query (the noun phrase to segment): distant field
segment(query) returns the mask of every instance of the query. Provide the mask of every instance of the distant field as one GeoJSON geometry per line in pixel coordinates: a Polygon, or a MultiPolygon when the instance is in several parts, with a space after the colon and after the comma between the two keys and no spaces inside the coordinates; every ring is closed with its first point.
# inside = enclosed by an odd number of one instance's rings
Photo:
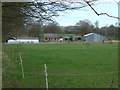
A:
{"type": "Polygon", "coordinates": [[[46,87],[45,82],[44,68],[44,64],[45,62],[47,66],[48,78],[49,88],[113,88],[118,87],[118,73],[117,75],[118,69],[118,43],[114,43],[110,44],[106,43],[107,44],[97,43],[92,43],[88,44],[71,42],[72,43],[67,43],[47,44],[31,44],[7,45],[3,45],[3,49],[4,53],[3,58],[3,87],[16,88],[44,88],[46,87]],[[20,61],[18,52],[20,52],[23,60],[23,65],[25,77],[24,80],[22,77],[20,61]]]}
{"type": "Polygon", "coordinates": [[[69,36],[67,37],[72,36],[81,36],[78,34],[59,34],[59,37],[69,36]]]}

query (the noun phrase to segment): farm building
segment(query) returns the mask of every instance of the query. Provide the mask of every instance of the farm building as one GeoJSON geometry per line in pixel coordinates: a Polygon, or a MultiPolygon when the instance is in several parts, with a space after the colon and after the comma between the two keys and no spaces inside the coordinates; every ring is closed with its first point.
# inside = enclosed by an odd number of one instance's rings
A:
{"type": "Polygon", "coordinates": [[[82,37],[80,36],[68,36],[70,37],[66,36],[64,37],[59,39],[58,41],[81,41],[82,39],[82,37]]]}
{"type": "Polygon", "coordinates": [[[83,36],[83,40],[89,42],[97,41],[101,41],[105,39],[105,37],[99,34],[95,33],[90,33],[88,34],[87,34],[83,36]]]}
{"type": "Polygon", "coordinates": [[[64,41],[67,41],[71,38],[66,36],[64,37],[63,38],[64,41]]]}
{"type": "Polygon", "coordinates": [[[75,41],[81,41],[82,37],[80,36],[71,36],[67,37],[63,37],[64,42],[65,41],[70,41],[68,40],[72,41],[70,40],[75,41]]]}
{"type": "Polygon", "coordinates": [[[44,34],[44,41],[57,41],[58,39],[58,34],[44,34]]]}
{"type": "Polygon", "coordinates": [[[73,41],[81,41],[82,39],[82,37],[80,36],[73,36],[73,41]]]}
{"type": "Polygon", "coordinates": [[[24,44],[31,43],[39,43],[39,38],[35,37],[16,37],[18,38],[9,39],[8,42],[10,44],[17,44],[26,43],[24,44]]]}

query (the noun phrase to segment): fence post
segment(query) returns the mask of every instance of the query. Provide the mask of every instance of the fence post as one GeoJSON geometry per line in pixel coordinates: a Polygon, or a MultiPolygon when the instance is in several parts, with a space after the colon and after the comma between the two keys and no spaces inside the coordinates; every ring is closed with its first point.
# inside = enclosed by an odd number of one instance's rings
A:
{"type": "Polygon", "coordinates": [[[46,83],[46,89],[48,90],[48,81],[47,76],[48,76],[47,72],[47,68],[45,63],[44,65],[45,71],[46,83]]]}
{"type": "Polygon", "coordinates": [[[22,58],[20,53],[19,51],[20,61],[22,72],[23,80],[24,78],[24,71],[22,62],[22,58]]]}

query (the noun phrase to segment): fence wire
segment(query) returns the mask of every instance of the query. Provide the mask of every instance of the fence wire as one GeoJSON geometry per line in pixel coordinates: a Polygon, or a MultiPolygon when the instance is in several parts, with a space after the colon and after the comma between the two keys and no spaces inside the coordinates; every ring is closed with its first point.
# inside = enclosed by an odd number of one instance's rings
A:
{"type": "MultiPolygon", "coordinates": [[[[48,75],[53,76],[74,76],[87,75],[97,75],[110,74],[114,74],[114,73],[118,74],[119,71],[115,71],[117,72],[105,72],[99,73],[101,72],[95,73],[72,73],[74,74],[69,73],[65,74],[67,73],[63,74],[64,73],[60,74],[62,73],[49,73],[48,71],[48,75]]],[[[23,72],[26,74],[31,74],[36,75],[34,74],[39,75],[44,75],[44,73],[38,72],[23,72]]],[[[2,72],[8,73],[17,74],[21,74],[21,72],[9,71],[10,70],[5,70],[2,72]]]]}
{"type": "MultiPolygon", "coordinates": [[[[95,73],[74,73],[70,74],[72,73],[68,73],[62,74],[64,73],[60,74],[62,73],[50,73],[48,70],[48,75],[51,76],[87,76],[98,75],[111,74],[118,74],[119,71],[113,72],[102,72],[100,73],[101,72],[95,73]]],[[[17,60],[19,57],[18,52],[20,52],[19,48],[21,48],[21,45],[16,45],[16,47],[15,48],[11,47],[10,48],[6,46],[3,48],[3,52],[8,53],[6,54],[11,54],[12,57],[10,58],[14,58],[12,59],[17,60]],[[14,54],[12,54],[13,51],[14,54]]],[[[37,72],[26,72],[25,70],[24,74],[30,75],[28,74],[33,75],[45,75],[45,73],[37,72]]],[[[4,73],[17,74],[21,74],[21,72],[16,71],[18,72],[7,70],[3,70],[4,73]]],[[[38,76],[32,76],[31,78],[36,78],[40,76],[38,76]]],[[[110,46],[108,47],[104,47],[106,48],[110,48],[110,46]]],[[[19,61],[16,62],[19,63],[19,61]]],[[[26,65],[25,62],[24,65],[26,65]]],[[[75,49],[77,49],[76,47],[75,49]]],[[[18,63],[17,65],[19,65],[18,63]]],[[[29,78],[31,77],[27,77],[29,78]]]]}

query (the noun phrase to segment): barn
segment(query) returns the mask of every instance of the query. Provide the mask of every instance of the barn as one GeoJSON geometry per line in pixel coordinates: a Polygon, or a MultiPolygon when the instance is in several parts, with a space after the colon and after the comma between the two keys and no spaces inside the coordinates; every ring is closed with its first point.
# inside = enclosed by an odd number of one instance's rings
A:
{"type": "Polygon", "coordinates": [[[81,41],[82,37],[80,36],[73,36],[73,41],[81,41]]]}
{"type": "Polygon", "coordinates": [[[44,34],[44,41],[48,42],[47,41],[49,42],[50,41],[57,41],[58,37],[58,34],[54,34],[50,33],[47,34],[48,33],[44,34]]]}
{"type": "Polygon", "coordinates": [[[98,41],[102,41],[106,38],[105,37],[99,34],[95,33],[90,33],[83,36],[83,41],[91,42],[98,41]]]}
{"type": "Polygon", "coordinates": [[[16,38],[10,39],[8,40],[8,44],[19,44],[26,43],[24,44],[31,43],[39,43],[39,38],[37,37],[18,37],[16,38]]]}

